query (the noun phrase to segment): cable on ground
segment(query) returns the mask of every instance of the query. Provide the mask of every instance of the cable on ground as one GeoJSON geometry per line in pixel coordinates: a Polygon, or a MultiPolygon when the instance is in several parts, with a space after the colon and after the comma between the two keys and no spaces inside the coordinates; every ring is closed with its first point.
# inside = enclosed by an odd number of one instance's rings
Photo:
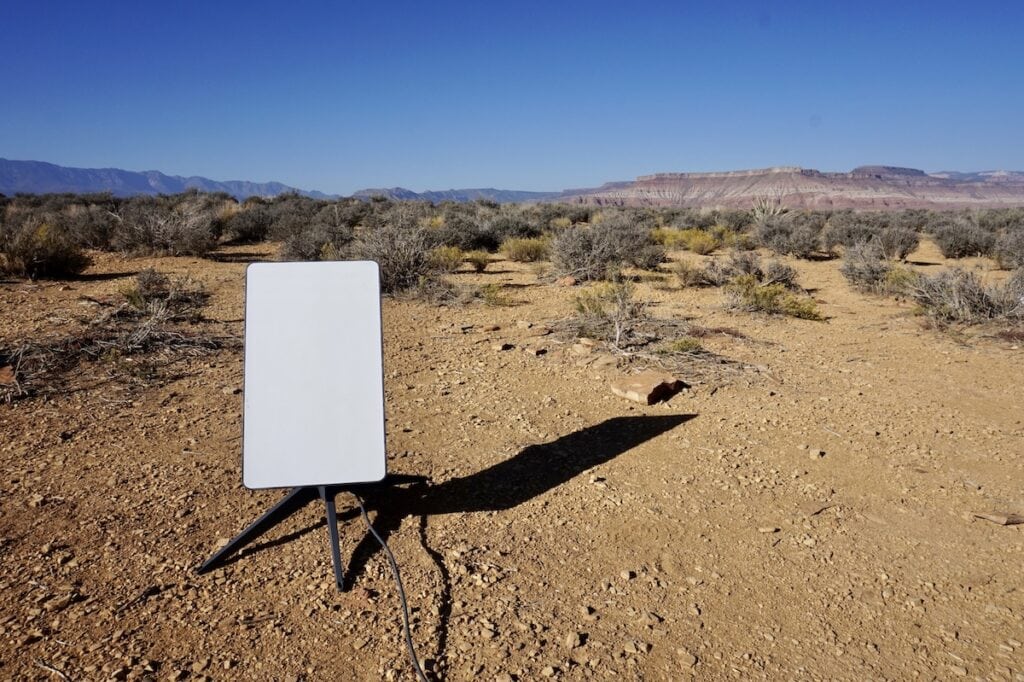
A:
{"type": "Polygon", "coordinates": [[[394,556],[384,540],[378,533],[372,524],[368,516],[362,498],[357,494],[353,493],[358,505],[363,519],[369,531],[381,546],[387,556],[397,587],[402,609],[404,635],[408,651],[415,672],[420,682],[428,682],[416,655],[411,634],[407,601],[400,575],[398,566],[394,556]]]}

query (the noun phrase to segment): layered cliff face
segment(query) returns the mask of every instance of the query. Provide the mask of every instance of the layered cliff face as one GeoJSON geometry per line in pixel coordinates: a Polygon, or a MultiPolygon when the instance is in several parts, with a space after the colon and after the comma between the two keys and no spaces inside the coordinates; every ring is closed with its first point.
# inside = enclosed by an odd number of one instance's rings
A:
{"type": "Polygon", "coordinates": [[[560,200],[601,205],[629,205],[749,208],[758,197],[778,197],[790,208],[828,209],[837,208],[872,209],[994,207],[1024,205],[1024,173],[1008,172],[927,174],[920,170],[879,166],[864,166],[847,173],[829,173],[795,167],[779,167],[766,169],[712,173],[662,173],[638,177],[634,182],[610,183],[592,190],[571,190],[562,195],[560,200]]]}

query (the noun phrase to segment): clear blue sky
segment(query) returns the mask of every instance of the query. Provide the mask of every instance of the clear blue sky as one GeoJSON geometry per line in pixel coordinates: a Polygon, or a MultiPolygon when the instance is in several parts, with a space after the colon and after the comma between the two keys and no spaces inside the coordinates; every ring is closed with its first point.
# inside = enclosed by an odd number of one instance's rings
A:
{"type": "Polygon", "coordinates": [[[149,170],[219,179],[278,180],[301,188],[346,193],[360,188],[401,185],[415,190],[489,186],[541,190],[581,187],[658,171],[721,170],[789,164],[835,171],[876,163],[940,170],[1024,169],[1024,2],[540,2],[240,2],[63,2],[8,0],[0,2],[2,97],[0,101],[0,157],[49,161],[61,165],[149,170]]]}

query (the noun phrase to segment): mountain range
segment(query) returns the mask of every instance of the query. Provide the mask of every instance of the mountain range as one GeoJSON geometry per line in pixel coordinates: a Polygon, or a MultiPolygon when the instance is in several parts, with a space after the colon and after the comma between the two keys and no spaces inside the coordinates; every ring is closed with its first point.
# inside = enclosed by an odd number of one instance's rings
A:
{"type": "Polygon", "coordinates": [[[273,196],[294,191],[313,198],[334,198],[320,192],[300,190],[277,182],[260,183],[248,181],[216,181],[197,176],[187,177],[167,175],[158,171],[136,172],[113,168],[97,169],[72,168],[39,161],[19,161],[0,158],[0,193],[8,195],[19,193],[39,194],[52,193],[86,193],[109,192],[116,196],[173,194],[192,189],[213,193],[223,192],[240,199],[252,196],[273,196]]]}
{"type": "MultiPolygon", "coordinates": [[[[789,166],[754,170],[693,173],[662,173],[640,176],[634,180],[605,183],[599,187],[547,192],[534,192],[489,188],[417,192],[399,187],[361,190],[351,196],[366,199],[377,196],[400,200],[466,202],[481,199],[503,202],[560,202],[599,205],[711,207],[749,208],[760,197],[778,198],[789,208],[837,209],[842,208],[877,209],[924,208],[937,209],[1024,206],[1024,172],[1010,171],[957,172],[947,171],[928,173],[916,169],[888,166],[861,166],[849,172],[828,172],[789,166]]],[[[206,192],[225,192],[239,199],[255,195],[267,197],[292,192],[319,199],[337,198],[320,192],[300,190],[277,182],[216,181],[201,177],[168,176],[157,171],[136,172],[117,169],[91,169],[69,168],[36,161],[13,161],[0,158],[0,193],[10,195],[17,193],[110,192],[117,196],[171,194],[194,188],[206,192]]]]}

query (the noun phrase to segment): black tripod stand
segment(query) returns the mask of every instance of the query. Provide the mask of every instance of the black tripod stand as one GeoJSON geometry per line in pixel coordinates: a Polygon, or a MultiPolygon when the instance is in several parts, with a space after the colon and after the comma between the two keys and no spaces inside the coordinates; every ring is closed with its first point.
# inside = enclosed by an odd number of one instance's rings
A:
{"type": "Polygon", "coordinates": [[[380,482],[327,486],[315,486],[295,487],[281,500],[248,526],[197,568],[197,573],[201,574],[206,573],[220,566],[229,555],[262,535],[282,520],[318,497],[324,501],[335,579],[339,590],[344,591],[344,570],[342,565],[335,499],[337,493],[348,490],[355,491],[372,489],[387,485],[395,485],[426,482],[429,478],[420,476],[396,474],[388,476],[380,482]]]}

